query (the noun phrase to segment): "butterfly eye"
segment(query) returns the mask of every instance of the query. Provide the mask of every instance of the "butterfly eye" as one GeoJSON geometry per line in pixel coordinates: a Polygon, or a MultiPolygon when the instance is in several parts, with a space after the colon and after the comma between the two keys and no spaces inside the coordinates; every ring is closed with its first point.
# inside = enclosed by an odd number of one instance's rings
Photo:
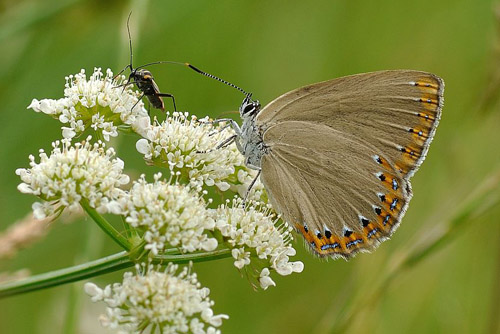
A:
{"type": "Polygon", "coordinates": [[[251,112],[255,109],[253,105],[254,104],[247,104],[243,106],[242,112],[243,114],[247,114],[251,112]]]}
{"type": "Polygon", "coordinates": [[[260,109],[260,102],[258,101],[253,101],[250,96],[247,96],[242,103],[240,107],[240,111],[241,115],[250,115],[259,111],[260,109]]]}

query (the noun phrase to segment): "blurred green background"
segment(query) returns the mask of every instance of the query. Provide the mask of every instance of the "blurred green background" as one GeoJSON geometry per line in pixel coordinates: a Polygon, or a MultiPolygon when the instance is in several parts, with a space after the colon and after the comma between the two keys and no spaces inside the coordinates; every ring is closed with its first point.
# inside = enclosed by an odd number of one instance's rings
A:
{"type": "MultiPolygon", "coordinates": [[[[305,263],[304,273],[276,279],[277,287],[255,292],[234,267],[230,259],[194,265],[202,284],[210,288],[216,312],[231,315],[221,328],[223,333],[497,333],[500,316],[500,215],[498,183],[490,182],[493,192],[472,205],[473,219],[466,218],[460,225],[448,223],[467,208],[467,198],[474,195],[474,189],[490,175],[500,170],[500,114],[497,99],[500,86],[500,40],[496,1],[441,0],[401,1],[386,0],[262,1],[85,1],[73,0],[19,1],[5,0],[0,3],[0,137],[0,193],[1,231],[28,213],[35,198],[16,191],[19,181],[14,169],[28,166],[28,157],[60,137],[60,124],[47,116],[26,109],[33,98],[62,98],[65,76],[84,68],[90,74],[94,67],[112,68],[116,74],[128,61],[125,19],[131,10],[135,66],[157,60],[188,61],[251,92],[264,104],[296,87],[349,74],[386,69],[417,69],[436,73],[446,81],[444,114],[427,159],[412,181],[415,196],[399,230],[373,254],[361,254],[349,262],[319,260],[303,248],[302,241],[297,239],[298,258],[305,263]],[[416,253],[416,260],[403,267],[398,266],[398,259],[416,253]],[[442,241],[435,247],[424,246],[435,238],[442,241]],[[425,256],[417,254],[421,244],[425,256]]],[[[0,333],[109,333],[100,327],[97,316],[104,309],[81,295],[81,282],[0,300],[0,333]],[[77,312],[77,321],[67,320],[77,312]]],[[[67,224],[55,223],[47,237],[10,259],[0,260],[0,272],[29,268],[34,274],[84,262],[90,253],[92,259],[117,252],[117,248],[88,219],[67,224]]],[[[216,117],[227,111],[237,110],[243,96],[239,92],[179,66],[163,65],[151,68],[161,90],[175,95],[180,110],[216,117]]],[[[150,172],[135,149],[136,138],[128,137],[122,142],[119,151],[129,171],[150,172]]],[[[120,280],[122,273],[114,273],[92,280],[102,285],[120,280]]]]}

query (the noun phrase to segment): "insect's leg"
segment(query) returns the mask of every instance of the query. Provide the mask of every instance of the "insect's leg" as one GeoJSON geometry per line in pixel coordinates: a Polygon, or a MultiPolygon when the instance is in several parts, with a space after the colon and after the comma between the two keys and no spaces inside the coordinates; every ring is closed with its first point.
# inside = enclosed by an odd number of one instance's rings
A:
{"type": "Polygon", "coordinates": [[[231,119],[225,119],[230,122],[230,126],[231,126],[235,133],[235,140],[234,140],[237,147],[237,148],[242,155],[244,152],[243,148],[239,140],[241,138],[242,134],[240,127],[237,122],[231,119]]]}
{"type": "Polygon", "coordinates": [[[172,99],[174,110],[174,112],[177,111],[176,106],[175,99],[173,95],[172,94],[164,93],[159,93],[155,94],[156,96],[163,97],[168,97],[172,99]]]}
{"type": "Polygon", "coordinates": [[[133,81],[129,81],[131,82],[127,82],[123,84],[116,86],[112,87],[114,88],[127,87],[125,86],[131,85],[137,83],[133,81]]]}
{"type": "MultiPolygon", "coordinates": [[[[204,122],[202,121],[198,121],[201,123],[210,124],[214,124],[222,122],[229,122],[229,124],[223,127],[221,131],[229,126],[231,126],[235,132],[235,135],[233,135],[226,139],[221,143],[217,145],[215,149],[213,149],[206,151],[198,151],[198,153],[205,153],[213,151],[213,150],[222,148],[227,146],[234,142],[240,152],[244,152],[241,145],[238,139],[240,138],[241,134],[241,130],[237,122],[232,119],[228,118],[224,118],[226,119],[218,119],[211,121],[204,122]]],[[[213,135],[215,133],[210,133],[209,136],[213,135]]]]}
{"type": "Polygon", "coordinates": [[[139,97],[137,101],[133,106],[131,109],[132,111],[134,108],[145,95],[143,92],[140,97],[139,97]]]}
{"type": "Polygon", "coordinates": [[[198,120],[199,123],[206,124],[213,124],[211,125],[217,124],[223,122],[236,122],[233,119],[229,118],[220,118],[222,119],[217,119],[210,121],[204,121],[198,120]]]}
{"type": "Polygon", "coordinates": [[[229,123],[225,125],[219,129],[209,134],[209,136],[212,136],[218,133],[220,133],[224,131],[226,129],[230,127],[231,127],[231,123],[229,123]]]}
{"type": "Polygon", "coordinates": [[[241,131],[240,134],[237,134],[237,138],[235,139],[235,143],[238,150],[242,155],[244,155],[244,151],[242,146],[240,142],[241,135],[241,131]]]}
{"type": "Polygon", "coordinates": [[[241,135],[241,130],[237,122],[230,118],[220,118],[222,119],[218,119],[210,121],[204,121],[198,120],[197,119],[198,123],[205,124],[209,124],[214,125],[223,122],[229,122],[220,129],[209,134],[209,136],[211,136],[217,133],[219,133],[223,131],[229,127],[232,127],[236,134],[239,136],[241,135]]]}
{"type": "Polygon", "coordinates": [[[206,150],[208,151],[197,151],[197,153],[208,153],[213,151],[216,150],[227,147],[228,146],[234,142],[238,136],[237,135],[233,135],[227,138],[216,146],[214,149],[206,150]]]}
{"type": "Polygon", "coordinates": [[[257,174],[250,184],[245,193],[243,203],[244,208],[246,203],[251,190],[255,184],[257,180],[260,176],[261,172],[261,168],[260,167],[252,166],[247,166],[250,168],[259,170],[257,174]]]}
{"type": "MultiPolygon", "coordinates": [[[[241,136],[241,131],[240,127],[236,121],[230,118],[221,118],[223,119],[217,119],[212,121],[204,122],[199,121],[201,122],[199,123],[215,124],[223,122],[229,122],[229,126],[231,126],[235,132],[237,136],[241,136]]],[[[224,128],[226,127],[225,125],[224,128]]]]}
{"type": "Polygon", "coordinates": [[[132,69],[130,70],[133,71],[131,65],[128,65],[126,66],[117,74],[112,78],[115,79],[120,75],[128,68],[132,69]]]}

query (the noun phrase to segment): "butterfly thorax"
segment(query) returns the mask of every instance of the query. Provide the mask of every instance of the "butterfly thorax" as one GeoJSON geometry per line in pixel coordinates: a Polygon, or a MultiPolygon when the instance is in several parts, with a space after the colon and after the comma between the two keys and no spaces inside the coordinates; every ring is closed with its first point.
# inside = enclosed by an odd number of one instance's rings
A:
{"type": "Polygon", "coordinates": [[[237,140],[239,151],[245,156],[246,160],[245,162],[247,166],[251,168],[260,169],[262,156],[268,152],[268,148],[264,144],[262,136],[262,133],[255,120],[257,115],[260,110],[260,102],[251,100],[250,96],[247,96],[240,107],[240,113],[242,120],[241,133],[237,140]]]}
{"type": "Polygon", "coordinates": [[[267,152],[267,148],[263,142],[261,133],[255,122],[255,117],[251,117],[247,118],[244,118],[241,129],[241,135],[238,139],[241,153],[245,156],[246,160],[246,164],[251,168],[260,168],[262,156],[267,152]]]}

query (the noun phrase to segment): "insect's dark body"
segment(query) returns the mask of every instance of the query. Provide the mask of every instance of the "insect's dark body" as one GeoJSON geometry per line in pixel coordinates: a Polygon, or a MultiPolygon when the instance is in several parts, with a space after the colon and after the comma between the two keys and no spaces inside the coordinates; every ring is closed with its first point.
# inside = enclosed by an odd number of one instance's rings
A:
{"type": "Polygon", "coordinates": [[[160,91],[150,71],[143,69],[132,71],[131,76],[138,89],[143,92],[143,96],[147,97],[152,106],[157,109],[165,110],[164,104],[161,95],[160,91]]]}
{"type": "Polygon", "coordinates": [[[172,99],[174,110],[176,112],[176,105],[174,95],[167,93],[162,93],[156,83],[150,71],[144,69],[144,67],[156,64],[167,63],[173,63],[180,64],[182,63],[170,62],[166,61],[166,62],[161,61],[149,63],[135,68],[133,66],[132,40],[131,38],[129,24],[131,13],[130,13],[127,20],[127,29],[129,38],[130,58],[130,63],[121,70],[115,77],[116,78],[128,68],[130,71],[127,82],[116,87],[124,87],[133,84],[135,84],[142,93],[135,105],[131,108],[133,109],[141,99],[145,96],[153,107],[160,110],[165,111],[164,103],[161,97],[167,97],[172,99]]]}

